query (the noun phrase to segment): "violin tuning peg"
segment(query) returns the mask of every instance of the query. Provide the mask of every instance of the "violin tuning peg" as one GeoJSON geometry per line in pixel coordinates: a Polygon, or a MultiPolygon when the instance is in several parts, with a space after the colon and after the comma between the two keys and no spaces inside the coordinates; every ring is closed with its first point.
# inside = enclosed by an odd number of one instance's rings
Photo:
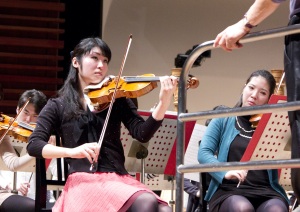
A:
{"type": "Polygon", "coordinates": [[[195,77],[193,77],[189,79],[188,82],[188,88],[194,89],[198,87],[200,83],[199,84],[199,80],[195,77]]]}

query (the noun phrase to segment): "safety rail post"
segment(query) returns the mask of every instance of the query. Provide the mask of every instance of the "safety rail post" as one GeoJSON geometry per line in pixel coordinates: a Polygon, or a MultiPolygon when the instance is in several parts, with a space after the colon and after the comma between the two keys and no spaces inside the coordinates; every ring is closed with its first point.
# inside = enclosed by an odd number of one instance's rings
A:
{"type": "MultiPolygon", "coordinates": [[[[178,117],[182,117],[177,119],[177,132],[176,155],[176,168],[182,169],[182,171],[176,170],[176,197],[175,212],[181,212],[183,209],[183,180],[184,158],[185,128],[184,123],[185,121],[182,114],[186,113],[186,80],[188,75],[188,71],[192,68],[193,64],[200,55],[206,51],[212,49],[219,47],[213,47],[214,40],[203,43],[197,46],[191,53],[188,57],[184,64],[179,80],[178,89],[178,117]]],[[[267,39],[273,38],[280,37],[292,34],[300,33],[300,24],[284,27],[267,30],[251,33],[246,36],[240,40],[240,43],[247,43],[267,39]]],[[[215,113],[219,115],[221,114],[229,116],[231,112],[237,112],[233,109],[226,109],[226,113],[225,110],[220,110],[215,113]]],[[[254,111],[258,111],[259,109],[268,110],[263,108],[255,109],[256,110],[243,108],[242,109],[250,113],[254,114],[254,111]]],[[[240,110],[241,114],[244,113],[240,110]]],[[[227,169],[228,170],[230,166],[228,166],[227,169]]]]}

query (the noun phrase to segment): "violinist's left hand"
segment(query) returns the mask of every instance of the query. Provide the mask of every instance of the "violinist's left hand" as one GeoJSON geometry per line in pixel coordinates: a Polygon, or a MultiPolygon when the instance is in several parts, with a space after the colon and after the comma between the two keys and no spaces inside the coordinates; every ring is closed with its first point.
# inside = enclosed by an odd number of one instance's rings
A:
{"type": "Polygon", "coordinates": [[[157,120],[162,120],[164,117],[164,115],[168,108],[170,104],[174,93],[177,87],[178,81],[177,77],[171,76],[163,76],[165,77],[160,77],[160,83],[161,87],[159,95],[159,101],[157,105],[152,114],[153,118],[157,120]]]}

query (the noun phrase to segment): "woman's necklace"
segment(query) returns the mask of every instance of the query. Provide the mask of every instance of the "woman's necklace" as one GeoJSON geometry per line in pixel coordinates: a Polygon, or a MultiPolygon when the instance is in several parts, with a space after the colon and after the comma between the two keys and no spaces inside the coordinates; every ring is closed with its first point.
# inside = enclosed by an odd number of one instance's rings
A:
{"type": "Polygon", "coordinates": [[[245,138],[251,139],[253,137],[251,136],[247,136],[240,133],[239,135],[245,138]]]}
{"type": "Polygon", "coordinates": [[[238,118],[236,115],[236,121],[237,125],[241,130],[239,135],[245,138],[251,139],[252,137],[253,136],[248,136],[242,133],[242,131],[245,133],[251,133],[255,131],[254,129],[250,130],[247,130],[241,126],[238,120],[238,118]]]}

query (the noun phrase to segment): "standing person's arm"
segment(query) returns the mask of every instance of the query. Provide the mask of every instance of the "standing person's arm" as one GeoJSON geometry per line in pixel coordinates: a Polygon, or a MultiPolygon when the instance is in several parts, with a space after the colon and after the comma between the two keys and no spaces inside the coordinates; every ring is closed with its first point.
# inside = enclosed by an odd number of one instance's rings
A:
{"type": "Polygon", "coordinates": [[[270,15],[277,9],[280,4],[278,0],[256,0],[254,3],[245,14],[245,15],[241,20],[234,24],[228,27],[220,33],[217,36],[214,43],[214,47],[220,47],[227,51],[231,51],[234,49],[240,48],[243,46],[239,42],[240,39],[250,32],[251,28],[257,25],[270,15]]]}

